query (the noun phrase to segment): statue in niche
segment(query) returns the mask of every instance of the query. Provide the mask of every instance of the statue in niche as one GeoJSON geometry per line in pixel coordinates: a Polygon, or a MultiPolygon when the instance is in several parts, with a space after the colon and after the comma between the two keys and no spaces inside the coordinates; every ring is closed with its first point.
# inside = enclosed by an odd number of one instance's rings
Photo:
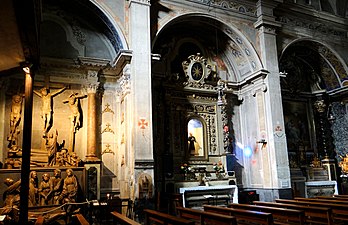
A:
{"type": "Polygon", "coordinates": [[[29,193],[28,200],[29,206],[37,206],[38,204],[38,180],[37,173],[36,171],[32,171],[30,174],[29,181],[29,193]]]}
{"type": "Polygon", "coordinates": [[[188,139],[188,155],[191,156],[204,156],[203,144],[203,135],[204,137],[203,130],[203,126],[202,122],[198,119],[194,118],[192,118],[188,121],[187,126],[187,131],[189,135],[187,141],[188,139]]]}
{"type": "Polygon", "coordinates": [[[52,185],[50,181],[50,176],[48,173],[44,173],[42,176],[42,180],[39,185],[38,191],[39,195],[39,200],[40,206],[44,206],[48,205],[50,201],[50,197],[52,190],[52,185]]]}
{"type": "Polygon", "coordinates": [[[55,169],[54,171],[54,175],[53,178],[52,176],[50,181],[52,185],[52,204],[56,205],[61,203],[60,202],[59,199],[62,192],[63,186],[63,181],[61,177],[61,170],[59,169],[55,169]]]}
{"type": "Polygon", "coordinates": [[[72,93],[67,100],[63,101],[63,103],[68,103],[72,113],[71,116],[69,116],[71,123],[71,130],[75,133],[80,127],[81,129],[81,119],[80,108],[80,104],[79,99],[84,98],[87,96],[85,95],[78,95],[78,93],[72,93]]]}
{"type": "Polygon", "coordinates": [[[67,87],[64,87],[56,91],[51,93],[49,89],[46,87],[42,88],[41,87],[40,91],[33,90],[34,93],[39,96],[42,100],[41,117],[43,120],[43,137],[46,137],[47,132],[49,131],[50,127],[52,124],[52,111],[53,113],[52,105],[53,107],[52,103],[53,97],[64,91],[67,87]]]}
{"type": "Polygon", "coordinates": [[[21,119],[22,107],[23,98],[23,94],[16,94],[12,96],[10,119],[10,132],[7,138],[8,141],[10,142],[8,147],[12,149],[12,146],[17,146],[19,130],[18,127],[20,123],[21,119]]]}
{"type": "Polygon", "coordinates": [[[197,141],[196,142],[196,138],[191,134],[193,133],[189,133],[188,142],[188,146],[190,154],[190,155],[194,156],[199,154],[198,151],[200,148],[200,147],[197,141]]]}

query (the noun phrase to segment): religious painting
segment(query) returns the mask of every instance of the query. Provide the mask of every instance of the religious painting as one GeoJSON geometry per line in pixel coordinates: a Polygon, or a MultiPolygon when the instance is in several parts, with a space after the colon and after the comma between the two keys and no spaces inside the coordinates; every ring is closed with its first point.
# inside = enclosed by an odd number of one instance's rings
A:
{"type": "MultiPolygon", "coordinates": [[[[313,151],[311,140],[312,132],[312,127],[309,121],[310,113],[309,107],[307,102],[284,101],[283,103],[284,117],[285,129],[287,141],[288,152],[297,152],[305,154],[309,151],[313,151]]],[[[302,157],[306,157],[304,154],[302,157]]]]}
{"type": "Polygon", "coordinates": [[[188,152],[190,157],[200,156],[204,156],[204,127],[202,121],[197,118],[192,118],[188,121],[187,125],[188,139],[188,152]]]}

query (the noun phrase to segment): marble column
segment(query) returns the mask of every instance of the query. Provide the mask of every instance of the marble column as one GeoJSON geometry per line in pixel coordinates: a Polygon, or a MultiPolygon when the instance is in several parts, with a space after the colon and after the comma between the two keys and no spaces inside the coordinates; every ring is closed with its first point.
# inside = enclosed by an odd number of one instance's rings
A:
{"type": "Polygon", "coordinates": [[[89,83],[87,86],[88,108],[87,121],[87,148],[86,161],[97,161],[99,160],[96,153],[97,151],[97,110],[96,99],[98,84],[99,86],[98,82],[93,82],[95,83],[89,83]]]}
{"type": "Polygon", "coordinates": [[[96,153],[97,147],[97,136],[96,131],[97,125],[96,127],[97,122],[96,105],[96,88],[94,87],[92,88],[88,88],[88,113],[87,118],[88,116],[87,133],[87,151],[86,160],[89,161],[94,161],[98,160],[96,153]]]}

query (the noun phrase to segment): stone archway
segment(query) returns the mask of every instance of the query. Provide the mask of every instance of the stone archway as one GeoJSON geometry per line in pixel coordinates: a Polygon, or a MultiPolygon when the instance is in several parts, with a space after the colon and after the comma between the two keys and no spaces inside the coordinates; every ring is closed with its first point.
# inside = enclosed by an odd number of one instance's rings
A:
{"type": "Polygon", "coordinates": [[[343,132],[338,123],[333,123],[332,118],[342,118],[339,114],[344,106],[340,103],[346,94],[345,88],[348,78],[347,67],[339,55],[335,50],[324,44],[314,40],[304,39],[300,39],[291,43],[284,49],[280,58],[280,69],[285,75],[281,80],[285,124],[289,125],[292,123],[298,135],[297,140],[288,138],[296,137],[291,135],[289,126],[287,126],[287,140],[290,163],[290,167],[294,168],[303,165],[309,165],[315,157],[322,158],[328,157],[332,159],[343,154],[345,144],[336,136],[343,132]],[[294,148],[296,142],[298,147],[294,148]],[[320,105],[324,107],[316,108],[320,105]],[[303,128],[301,132],[300,124],[303,128]]]}
{"type": "MultiPolygon", "coordinates": [[[[195,115],[204,119],[207,125],[207,135],[209,146],[209,155],[223,158],[222,153],[225,143],[225,139],[230,140],[234,139],[223,135],[222,117],[217,105],[217,80],[221,78],[227,82],[233,88],[237,89],[249,80],[259,77],[263,66],[253,45],[243,33],[236,28],[227,24],[208,14],[195,14],[191,13],[175,17],[159,30],[153,46],[153,52],[161,55],[161,61],[154,63],[152,68],[154,97],[154,122],[155,126],[154,149],[156,157],[156,171],[164,171],[160,174],[156,172],[155,179],[157,184],[163,187],[157,187],[158,190],[170,189],[167,180],[180,178],[179,166],[186,160],[192,161],[197,166],[203,165],[209,167],[213,159],[208,157],[196,157],[195,160],[185,158],[187,145],[187,124],[183,123],[188,115],[195,115]],[[183,68],[183,62],[188,62],[191,57],[203,58],[210,67],[211,77],[204,82],[193,82],[183,68]]],[[[228,111],[232,116],[233,105],[238,103],[236,94],[230,92],[229,107],[228,111]]],[[[228,128],[233,134],[233,124],[229,122],[228,128]]],[[[224,165],[228,161],[224,159],[224,165]]]]}

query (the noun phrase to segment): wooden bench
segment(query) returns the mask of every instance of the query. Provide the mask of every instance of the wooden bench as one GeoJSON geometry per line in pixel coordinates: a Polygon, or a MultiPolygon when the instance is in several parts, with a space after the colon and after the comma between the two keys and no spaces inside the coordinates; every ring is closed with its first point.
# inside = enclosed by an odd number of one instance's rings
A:
{"type": "Polygon", "coordinates": [[[204,205],[204,211],[216,213],[233,216],[236,217],[238,224],[245,224],[266,225],[273,225],[274,223],[272,214],[270,213],[261,212],[248,210],[238,209],[223,207],[218,206],[204,205]]]}
{"type": "Polygon", "coordinates": [[[111,212],[111,214],[113,218],[113,223],[115,224],[117,223],[123,225],[141,225],[141,224],[131,219],[120,213],[116,211],[112,211],[114,212],[111,212]]]}
{"type": "Polygon", "coordinates": [[[144,209],[145,217],[145,225],[151,225],[155,224],[170,225],[168,224],[175,225],[193,225],[196,223],[193,221],[189,220],[164,213],[153,210],[148,209],[144,209]]]}
{"type": "Polygon", "coordinates": [[[188,219],[194,221],[196,225],[197,224],[208,225],[208,224],[215,225],[237,225],[237,221],[235,217],[227,215],[218,214],[218,213],[207,212],[200,210],[193,209],[189,208],[177,207],[178,215],[182,218],[188,219]]]}
{"type": "Polygon", "coordinates": [[[335,223],[337,222],[344,221],[348,221],[348,204],[338,204],[327,202],[312,201],[300,200],[277,199],[276,199],[276,202],[282,203],[286,203],[302,205],[308,206],[327,207],[331,208],[332,210],[333,219],[335,223]]]}
{"type": "Polygon", "coordinates": [[[234,203],[228,205],[229,208],[251,210],[269,213],[273,214],[274,224],[281,224],[285,225],[286,224],[303,225],[305,222],[305,213],[303,210],[291,209],[282,208],[266,206],[255,205],[243,204],[234,203]]]}
{"type": "Polygon", "coordinates": [[[348,195],[333,195],[333,197],[339,197],[344,198],[348,198],[348,195]]]}
{"type": "Polygon", "coordinates": [[[79,224],[80,225],[90,225],[90,224],[85,218],[82,214],[75,214],[74,216],[77,220],[79,224]]]}
{"type": "Polygon", "coordinates": [[[295,209],[300,210],[304,210],[305,214],[305,220],[306,224],[322,224],[333,225],[332,210],[333,209],[326,207],[307,206],[292,204],[271,202],[253,201],[253,204],[258,205],[275,207],[282,208],[295,209]]]}
{"type": "Polygon", "coordinates": [[[296,200],[306,201],[321,202],[328,203],[339,204],[347,204],[347,200],[334,199],[318,198],[301,198],[297,197],[293,199],[296,200]]]}
{"type": "Polygon", "coordinates": [[[333,200],[337,201],[336,200],[348,202],[348,198],[344,197],[334,196],[318,196],[314,198],[321,199],[326,199],[333,200]]]}

